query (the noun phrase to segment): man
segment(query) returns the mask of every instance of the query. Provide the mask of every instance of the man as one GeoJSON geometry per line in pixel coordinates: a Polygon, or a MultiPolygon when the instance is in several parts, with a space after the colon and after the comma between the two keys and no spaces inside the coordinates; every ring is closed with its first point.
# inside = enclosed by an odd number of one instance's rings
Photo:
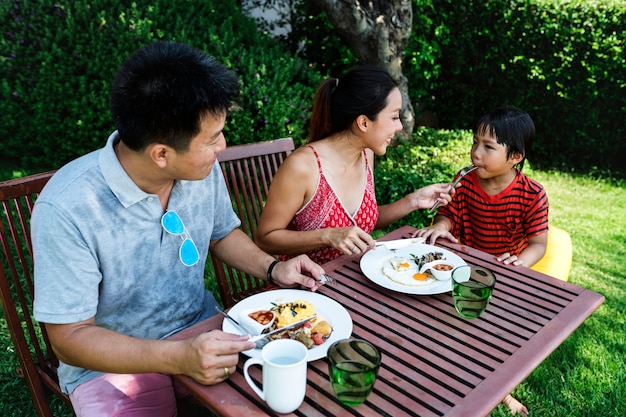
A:
{"type": "Polygon", "coordinates": [[[272,278],[278,286],[302,286],[316,291],[322,268],[304,256],[274,265],[274,258],[259,249],[241,230],[215,157],[227,146],[222,132],[227,113],[238,92],[238,79],[218,62],[186,45],[161,41],[140,49],[122,65],[111,88],[110,109],[117,130],[110,136],[105,147],[69,163],[55,174],[38,198],[31,221],[35,263],[35,290],[34,313],[37,320],[46,323],[52,345],[61,362],[58,373],[63,391],[69,394],[78,416],[176,416],[176,403],[171,374],[185,374],[206,385],[221,382],[234,372],[239,352],[255,347],[247,338],[215,330],[181,342],[163,339],[214,314],[216,299],[204,287],[204,266],[209,249],[224,262],[256,276],[272,278]]]}

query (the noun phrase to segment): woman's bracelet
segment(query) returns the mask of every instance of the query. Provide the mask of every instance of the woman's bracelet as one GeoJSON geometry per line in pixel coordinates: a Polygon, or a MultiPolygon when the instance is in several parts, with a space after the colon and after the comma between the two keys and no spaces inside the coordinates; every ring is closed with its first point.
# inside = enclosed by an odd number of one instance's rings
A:
{"type": "Polygon", "coordinates": [[[268,268],[266,277],[267,279],[268,284],[272,284],[272,274],[274,267],[281,261],[277,260],[274,260],[270,265],[268,268]]]}

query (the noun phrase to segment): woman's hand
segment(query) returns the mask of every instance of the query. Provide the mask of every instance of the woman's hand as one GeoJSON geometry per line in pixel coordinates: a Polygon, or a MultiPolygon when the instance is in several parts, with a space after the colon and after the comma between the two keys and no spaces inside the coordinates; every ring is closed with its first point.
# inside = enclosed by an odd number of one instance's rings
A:
{"type": "Polygon", "coordinates": [[[441,206],[447,205],[451,201],[454,191],[448,183],[440,183],[438,184],[432,184],[421,188],[408,195],[412,202],[412,205],[417,208],[422,209],[430,208],[437,203],[441,206]]]}
{"type": "Polygon", "coordinates": [[[495,258],[497,261],[507,265],[511,264],[515,266],[520,266],[524,264],[523,260],[518,258],[516,255],[513,255],[507,252],[495,258]]]}
{"type": "Polygon", "coordinates": [[[363,253],[369,249],[373,249],[376,243],[374,239],[367,233],[357,226],[351,226],[351,227],[323,229],[328,233],[325,239],[327,246],[330,246],[341,251],[347,255],[363,253]]]}

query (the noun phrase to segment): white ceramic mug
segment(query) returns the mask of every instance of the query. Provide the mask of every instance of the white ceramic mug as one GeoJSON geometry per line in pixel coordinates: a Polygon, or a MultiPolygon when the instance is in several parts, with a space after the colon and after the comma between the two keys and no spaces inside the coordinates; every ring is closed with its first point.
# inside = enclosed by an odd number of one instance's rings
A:
{"type": "Polygon", "coordinates": [[[279,339],[269,343],[262,349],[261,358],[250,358],[245,362],[243,370],[245,379],[258,396],[265,401],[270,408],[279,413],[289,413],[296,410],[302,402],[306,393],[307,373],[307,364],[308,350],[305,345],[298,341],[290,339],[279,339]],[[253,365],[260,365],[262,369],[263,391],[250,377],[248,368],[253,365]]]}

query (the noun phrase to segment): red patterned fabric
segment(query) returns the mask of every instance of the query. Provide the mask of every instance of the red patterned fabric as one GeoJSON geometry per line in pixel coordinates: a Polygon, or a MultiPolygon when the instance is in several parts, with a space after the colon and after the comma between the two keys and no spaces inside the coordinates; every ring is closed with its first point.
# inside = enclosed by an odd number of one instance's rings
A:
{"type": "MultiPolygon", "coordinates": [[[[374,230],[378,217],[378,209],[375,194],[373,175],[364,150],[366,174],[366,180],[362,202],[353,217],[348,213],[333,189],[327,181],[324,175],[318,154],[312,146],[308,145],[316,156],[319,172],[319,180],[315,194],[305,206],[298,211],[288,226],[288,230],[304,231],[325,228],[338,228],[356,225],[369,234],[374,230]]],[[[306,253],[311,259],[321,264],[334,259],[343,253],[331,247],[323,247],[306,253]]],[[[284,260],[294,256],[283,255],[278,258],[284,260]]]]}

